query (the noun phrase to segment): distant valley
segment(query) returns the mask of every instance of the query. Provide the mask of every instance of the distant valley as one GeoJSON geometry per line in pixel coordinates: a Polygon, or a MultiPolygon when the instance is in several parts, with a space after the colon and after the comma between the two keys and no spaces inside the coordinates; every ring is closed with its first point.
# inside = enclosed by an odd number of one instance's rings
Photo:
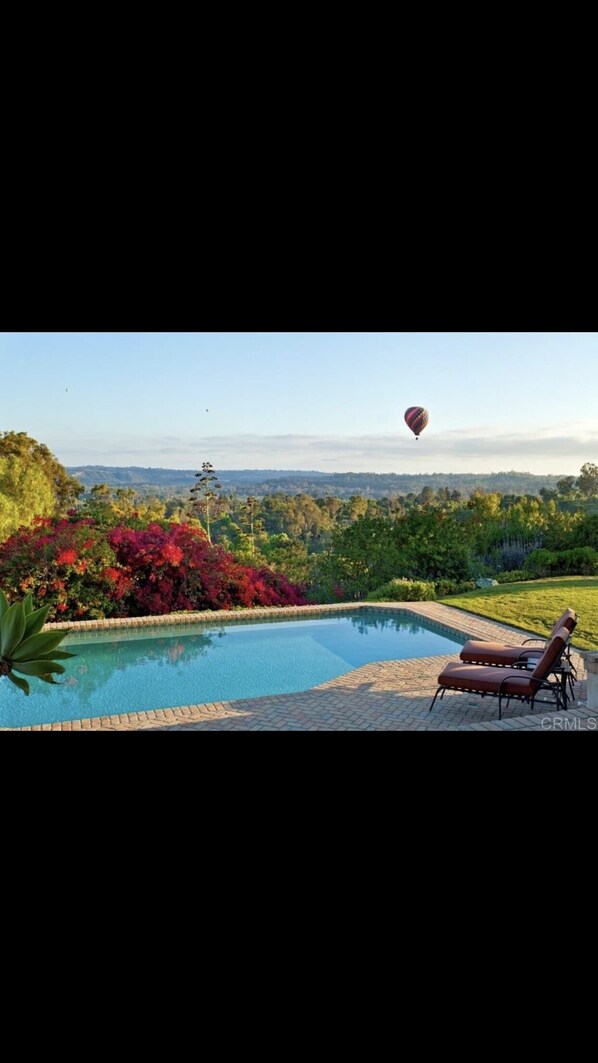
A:
{"type": "MultiPolygon", "coordinates": [[[[538,495],[542,488],[554,489],[557,481],[565,475],[536,475],[525,472],[510,471],[486,474],[464,473],[430,473],[414,474],[392,473],[328,473],[319,471],[262,469],[217,470],[218,478],[225,492],[241,495],[292,494],[306,493],[317,497],[330,496],[341,498],[358,495],[370,498],[380,498],[396,495],[419,494],[423,488],[458,490],[465,496],[475,490],[520,495],[538,495]]],[[[88,491],[95,484],[105,483],[114,488],[130,487],[144,495],[153,494],[160,496],[184,495],[196,483],[195,474],[199,469],[181,470],[157,468],[94,466],[67,467],[69,473],[82,481],[88,491]]]]}

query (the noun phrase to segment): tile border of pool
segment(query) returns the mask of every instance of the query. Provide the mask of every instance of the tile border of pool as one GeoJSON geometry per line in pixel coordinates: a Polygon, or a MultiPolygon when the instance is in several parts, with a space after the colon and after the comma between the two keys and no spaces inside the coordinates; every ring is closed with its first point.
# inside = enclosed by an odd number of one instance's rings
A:
{"type": "MultiPolygon", "coordinates": [[[[547,730],[556,719],[566,717],[578,726],[563,729],[594,729],[589,722],[597,716],[584,706],[585,672],[583,658],[576,654],[580,680],[575,703],[567,713],[544,712],[537,708],[533,714],[496,720],[491,698],[484,702],[480,712],[480,699],[456,693],[445,696],[440,708],[428,717],[427,708],[436,687],[436,677],[446,661],[455,659],[449,655],[370,663],[311,689],[295,694],[282,694],[177,707],[12,728],[0,728],[0,731],[134,730],[547,730]]],[[[239,611],[207,611],[146,617],[52,623],[43,630],[65,630],[83,634],[117,629],[180,625],[205,622],[232,623],[353,611],[389,611],[428,621],[452,635],[517,642],[532,633],[435,602],[346,602],[335,604],[261,608],[239,611]]]]}

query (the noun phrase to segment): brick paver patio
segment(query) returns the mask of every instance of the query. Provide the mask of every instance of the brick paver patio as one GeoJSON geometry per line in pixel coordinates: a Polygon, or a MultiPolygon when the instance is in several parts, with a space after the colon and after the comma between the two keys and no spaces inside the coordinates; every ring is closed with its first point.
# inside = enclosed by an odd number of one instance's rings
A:
{"type": "MultiPolygon", "coordinates": [[[[209,731],[232,730],[270,731],[291,730],[306,731],[487,730],[598,730],[598,711],[585,707],[586,675],[582,656],[574,652],[573,656],[578,672],[574,700],[567,712],[555,712],[553,700],[545,704],[536,701],[533,713],[519,702],[512,703],[499,722],[497,700],[448,691],[429,713],[429,707],[437,685],[437,677],[447,661],[457,659],[458,654],[368,664],[302,693],[198,704],[138,713],[133,704],[126,714],[0,730],[103,731],[209,731]]],[[[382,609],[424,618],[467,637],[499,640],[518,644],[531,633],[499,624],[435,602],[374,604],[368,608],[382,609]]],[[[69,628],[84,632],[122,627],[141,627],[216,619],[220,622],[246,622],[249,614],[196,613],[172,616],[47,625],[47,629],[69,628]]],[[[265,620],[283,615],[302,616],[347,610],[347,605],[252,610],[250,618],[265,620]]],[[[348,608],[363,609],[362,603],[348,608]]]]}

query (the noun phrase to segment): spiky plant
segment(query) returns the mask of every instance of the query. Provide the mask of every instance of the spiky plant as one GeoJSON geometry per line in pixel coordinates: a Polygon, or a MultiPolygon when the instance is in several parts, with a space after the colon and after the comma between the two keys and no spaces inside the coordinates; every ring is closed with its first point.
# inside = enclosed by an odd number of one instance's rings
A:
{"type": "Polygon", "coordinates": [[[34,676],[47,683],[57,685],[53,676],[66,670],[57,660],[73,657],[73,653],[55,649],[69,631],[40,633],[50,610],[50,605],[34,610],[31,592],[22,600],[9,603],[4,592],[0,589],[0,677],[5,676],[27,695],[31,692],[28,681],[12,673],[17,672],[27,676],[34,676]]]}

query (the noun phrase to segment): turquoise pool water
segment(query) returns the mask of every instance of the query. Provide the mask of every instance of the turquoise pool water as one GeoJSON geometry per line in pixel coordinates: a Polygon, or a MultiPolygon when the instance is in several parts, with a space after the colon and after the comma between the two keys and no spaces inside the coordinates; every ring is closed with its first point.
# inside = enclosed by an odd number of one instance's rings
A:
{"type": "Polygon", "coordinates": [[[458,653],[464,642],[457,633],[403,616],[369,610],[308,619],[174,625],[145,629],[129,629],[69,635],[62,645],[78,655],[64,662],[66,671],[56,688],[31,679],[31,695],[27,697],[5,678],[0,679],[0,726],[13,727],[224,700],[303,691],[369,662],[458,653]]]}

